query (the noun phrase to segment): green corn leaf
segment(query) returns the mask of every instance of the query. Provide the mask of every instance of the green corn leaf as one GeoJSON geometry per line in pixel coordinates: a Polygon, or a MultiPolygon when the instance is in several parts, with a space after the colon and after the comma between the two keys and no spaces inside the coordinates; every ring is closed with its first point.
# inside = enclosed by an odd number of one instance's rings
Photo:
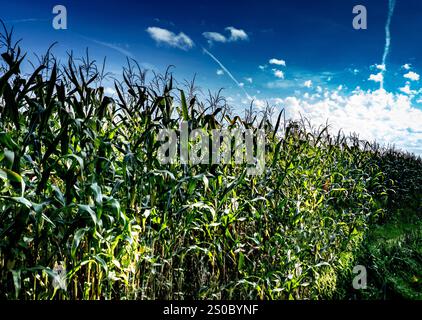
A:
{"type": "Polygon", "coordinates": [[[0,168],[0,178],[1,178],[10,182],[17,183],[19,183],[21,186],[21,196],[23,197],[25,189],[25,183],[22,177],[17,173],[11,170],[4,168],[0,168]]]}
{"type": "Polygon", "coordinates": [[[21,270],[11,270],[11,271],[13,278],[13,282],[15,290],[15,298],[18,299],[21,288],[21,270]]]}
{"type": "Polygon", "coordinates": [[[15,143],[8,133],[4,132],[0,132],[0,143],[2,146],[7,148],[15,152],[19,150],[19,146],[15,143]]]}
{"type": "Polygon", "coordinates": [[[79,204],[78,207],[81,212],[85,212],[88,213],[95,225],[99,224],[98,223],[98,218],[96,212],[88,205],[83,205],[79,204]]]}
{"type": "Polygon", "coordinates": [[[182,113],[183,119],[184,121],[188,121],[189,120],[189,116],[187,104],[185,94],[183,90],[180,90],[181,97],[181,101],[182,113]]]}
{"type": "Polygon", "coordinates": [[[85,234],[89,229],[87,226],[86,228],[82,228],[77,230],[74,235],[73,238],[73,240],[71,248],[71,255],[74,260],[76,257],[76,252],[79,246],[79,245],[85,234]]]}

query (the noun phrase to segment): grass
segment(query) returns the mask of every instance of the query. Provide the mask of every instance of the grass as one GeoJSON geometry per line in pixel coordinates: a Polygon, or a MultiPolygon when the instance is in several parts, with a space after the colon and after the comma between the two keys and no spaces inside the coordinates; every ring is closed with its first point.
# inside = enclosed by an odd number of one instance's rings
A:
{"type": "Polygon", "coordinates": [[[370,299],[413,299],[422,300],[422,223],[420,219],[422,197],[419,197],[419,204],[417,198],[412,202],[403,208],[399,209],[387,223],[375,226],[370,233],[361,258],[362,262],[369,267],[369,287],[367,291],[363,292],[361,298],[370,299]]]}
{"type": "MultiPolygon", "coordinates": [[[[26,58],[6,28],[1,36],[2,61],[0,73],[0,299],[327,299],[347,291],[352,284],[343,281],[360,257],[359,252],[376,224],[390,223],[392,212],[421,192],[422,160],[416,156],[362,141],[357,136],[333,135],[327,127],[313,128],[306,120],[294,122],[284,119],[283,111],[276,115],[270,107],[259,113],[251,107],[243,117],[236,116],[219,92],[200,102],[195,85],[176,82],[169,71],[162,75],[154,74],[149,82],[145,72],[132,60],[123,70],[122,81],[115,81],[116,98],[105,96],[103,84],[106,70],[87,56],[78,61],[71,56],[65,64],[59,63],[49,52],[35,65],[31,75],[22,74],[20,67],[26,58]],[[178,130],[181,119],[188,121],[190,129],[201,128],[208,131],[217,128],[264,129],[266,133],[266,167],[263,175],[247,176],[245,164],[202,165],[161,164],[156,155],[162,143],[157,139],[160,128],[178,130]],[[66,271],[66,290],[53,285],[57,276],[53,268],[60,264],[66,271]]],[[[418,260],[418,238],[403,240],[418,260]]],[[[388,261],[368,260],[371,265],[390,270],[388,261]]],[[[370,250],[378,256],[376,242],[370,242],[370,250]]],[[[406,270],[414,270],[410,259],[406,270]]],[[[398,258],[405,253],[397,251],[398,258]]]]}

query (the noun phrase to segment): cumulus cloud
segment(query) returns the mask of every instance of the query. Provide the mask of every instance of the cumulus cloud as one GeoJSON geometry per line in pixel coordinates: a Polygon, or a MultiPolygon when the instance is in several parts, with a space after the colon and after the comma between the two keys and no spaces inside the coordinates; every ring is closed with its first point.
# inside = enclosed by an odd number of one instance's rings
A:
{"type": "Polygon", "coordinates": [[[246,77],[244,78],[247,82],[252,83],[253,83],[253,79],[250,77],[246,77]]]}
{"type": "Polygon", "coordinates": [[[273,69],[274,76],[278,77],[276,78],[284,79],[284,75],[283,71],[277,69],[273,69]]]}
{"type": "Polygon", "coordinates": [[[380,84],[383,80],[383,75],[381,72],[376,74],[371,74],[368,79],[369,80],[376,82],[380,82],[380,84]]]}
{"type": "Polygon", "coordinates": [[[244,30],[235,28],[233,27],[226,27],[225,29],[229,34],[230,35],[226,36],[218,32],[212,32],[208,31],[201,34],[208,40],[208,42],[210,45],[215,42],[223,43],[230,42],[234,42],[242,40],[248,40],[248,36],[246,32],[244,30]]]}
{"type": "Polygon", "coordinates": [[[411,90],[410,87],[411,86],[407,83],[404,87],[400,88],[399,88],[401,92],[402,92],[409,95],[415,94],[416,92],[415,90],[411,90]]]}
{"type": "Polygon", "coordinates": [[[235,28],[236,27],[229,26],[231,27],[227,27],[224,29],[230,32],[230,34],[229,41],[248,40],[248,38],[249,38],[247,34],[244,30],[235,28]]]}
{"type": "Polygon", "coordinates": [[[216,74],[219,75],[223,75],[224,73],[224,71],[220,69],[217,69],[216,74]]]}
{"type": "Polygon", "coordinates": [[[304,82],[304,86],[308,88],[312,87],[312,81],[310,80],[308,80],[304,82]]]}
{"type": "Polygon", "coordinates": [[[415,72],[411,71],[407,73],[404,76],[404,78],[411,79],[409,80],[415,81],[419,81],[420,77],[420,75],[415,72]]]}
{"type": "Polygon", "coordinates": [[[215,32],[204,32],[202,35],[207,39],[209,43],[215,42],[219,42],[223,43],[227,42],[227,38],[223,35],[221,33],[215,32]]]}
{"type": "Polygon", "coordinates": [[[117,93],[115,89],[111,87],[105,87],[104,92],[107,95],[111,96],[115,96],[117,93]]]}
{"type": "Polygon", "coordinates": [[[267,67],[267,65],[259,65],[258,68],[262,70],[266,69],[267,67]]]}
{"type": "Polygon", "coordinates": [[[148,27],[146,30],[151,37],[151,38],[155,40],[157,44],[164,44],[168,45],[172,47],[178,48],[186,51],[190,49],[194,46],[194,41],[181,31],[178,35],[166,29],[161,28],[157,27],[148,27]]]}
{"type": "Polygon", "coordinates": [[[376,64],[375,67],[380,70],[382,71],[386,71],[386,67],[385,64],[376,64]]]}
{"type": "Polygon", "coordinates": [[[406,63],[407,64],[405,64],[401,67],[406,70],[410,70],[411,69],[411,65],[406,63]]]}
{"type": "Polygon", "coordinates": [[[285,60],[273,58],[269,60],[269,63],[272,64],[277,65],[286,66],[286,64],[285,60]]]}
{"type": "Polygon", "coordinates": [[[342,94],[337,90],[326,92],[320,98],[316,98],[316,94],[303,98],[292,96],[279,100],[277,104],[281,107],[285,107],[287,117],[296,120],[300,119],[301,115],[309,119],[313,125],[324,125],[328,119],[333,133],[341,129],[346,133],[358,133],[360,138],[370,141],[376,141],[384,145],[393,144],[398,148],[410,151],[422,156],[422,130],[420,125],[422,121],[422,110],[412,105],[412,97],[399,93],[390,93],[382,89],[374,91],[365,91],[358,89],[347,96],[342,94]]]}

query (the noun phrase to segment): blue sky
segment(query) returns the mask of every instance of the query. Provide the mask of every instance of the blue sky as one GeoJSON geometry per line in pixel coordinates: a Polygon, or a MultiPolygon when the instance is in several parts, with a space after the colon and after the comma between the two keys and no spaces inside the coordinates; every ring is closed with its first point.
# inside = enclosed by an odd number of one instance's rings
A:
{"type": "Polygon", "coordinates": [[[99,59],[107,55],[108,69],[117,74],[128,55],[149,69],[164,71],[168,65],[175,65],[173,72],[178,80],[191,79],[196,74],[197,84],[206,90],[223,88],[228,101],[241,110],[253,99],[257,108],[262,108],[266,101],[280,109],[284,107],[291,118],[306,116],[316,125],[329,120],[335,130],[358,132],[362,138],[379,141],[384,144],[394,144],[400,148],[422,154],[422,88],[419,74],[422,70],[422,44],[418,30],[422,30],[422,2],[418,0],[396,0],[389,27],[391,43],[383,66],[382,57],[386,50],[386,26],[389,10],[389,0],[350,0],[218,1],[205,0],[187,1],[145,1],[131,2],[123,0],[111,3],[102,1],[18,1],[3,3],[0,18],[15,27],[15,36],[23,39],[22,45],[27,52],[43,53],[53,41],[58,41],[53,52],[59,57],[65,58],[66,51],[73,50],[76,55],[82,55],[88,46],[92,56],[99,59]],[[55,30],[52,26],[52,9],[57,3],[67,7],[68,30],[55,30]],[[352,8],[359,4],[364,5],[368,13],[366,30],[354,30],[352,8]]]}

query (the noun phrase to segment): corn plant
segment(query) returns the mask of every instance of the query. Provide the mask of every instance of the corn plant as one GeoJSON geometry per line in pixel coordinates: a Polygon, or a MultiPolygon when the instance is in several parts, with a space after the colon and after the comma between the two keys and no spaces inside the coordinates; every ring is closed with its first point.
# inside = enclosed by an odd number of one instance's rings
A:
{"type": "Polygon", "coordinates": [[[121,79],[115,81],[116,97],[106,96],[102,84],[108,73],[88,56],[78,61],[70,54],[66,63],[61,64],[48,52],[28,76],[21,72],[22,64],[27,58],[6,28],[1,36],[2,62],[0,73],[0,296],[4,299],[314,299],[333,297],[341,284],[342,274],[350,273],[356,259],[355,254],[362,244],[371,225],[387,220],[392,209],[421,195],[422,161],[416,156],[362,141],[358,137],[331,133],[328,127],[313,128],[306,120],[297,122],[286,120],[283,111],[273,117],[271,107],[260,115],[251,108],[243,118],[229,107],[220,92],[201,101],[194,83],[178,84],[168,69],[163,75],[153,74],[149,83],[146,71],[131,60],[123,69],[121,79]],[[162,164],[156,156],[162,143],[157,137],[161,128],[177,130],[182,120],[187,122],[190,129],[264,129],[266,133],[265,172],[261,175],[247,176],[247,165],[233,163],[188,165],[178,162],[162,164]],[[58,264],[65,272],[65,286],[56,286],[58,264]]]}

